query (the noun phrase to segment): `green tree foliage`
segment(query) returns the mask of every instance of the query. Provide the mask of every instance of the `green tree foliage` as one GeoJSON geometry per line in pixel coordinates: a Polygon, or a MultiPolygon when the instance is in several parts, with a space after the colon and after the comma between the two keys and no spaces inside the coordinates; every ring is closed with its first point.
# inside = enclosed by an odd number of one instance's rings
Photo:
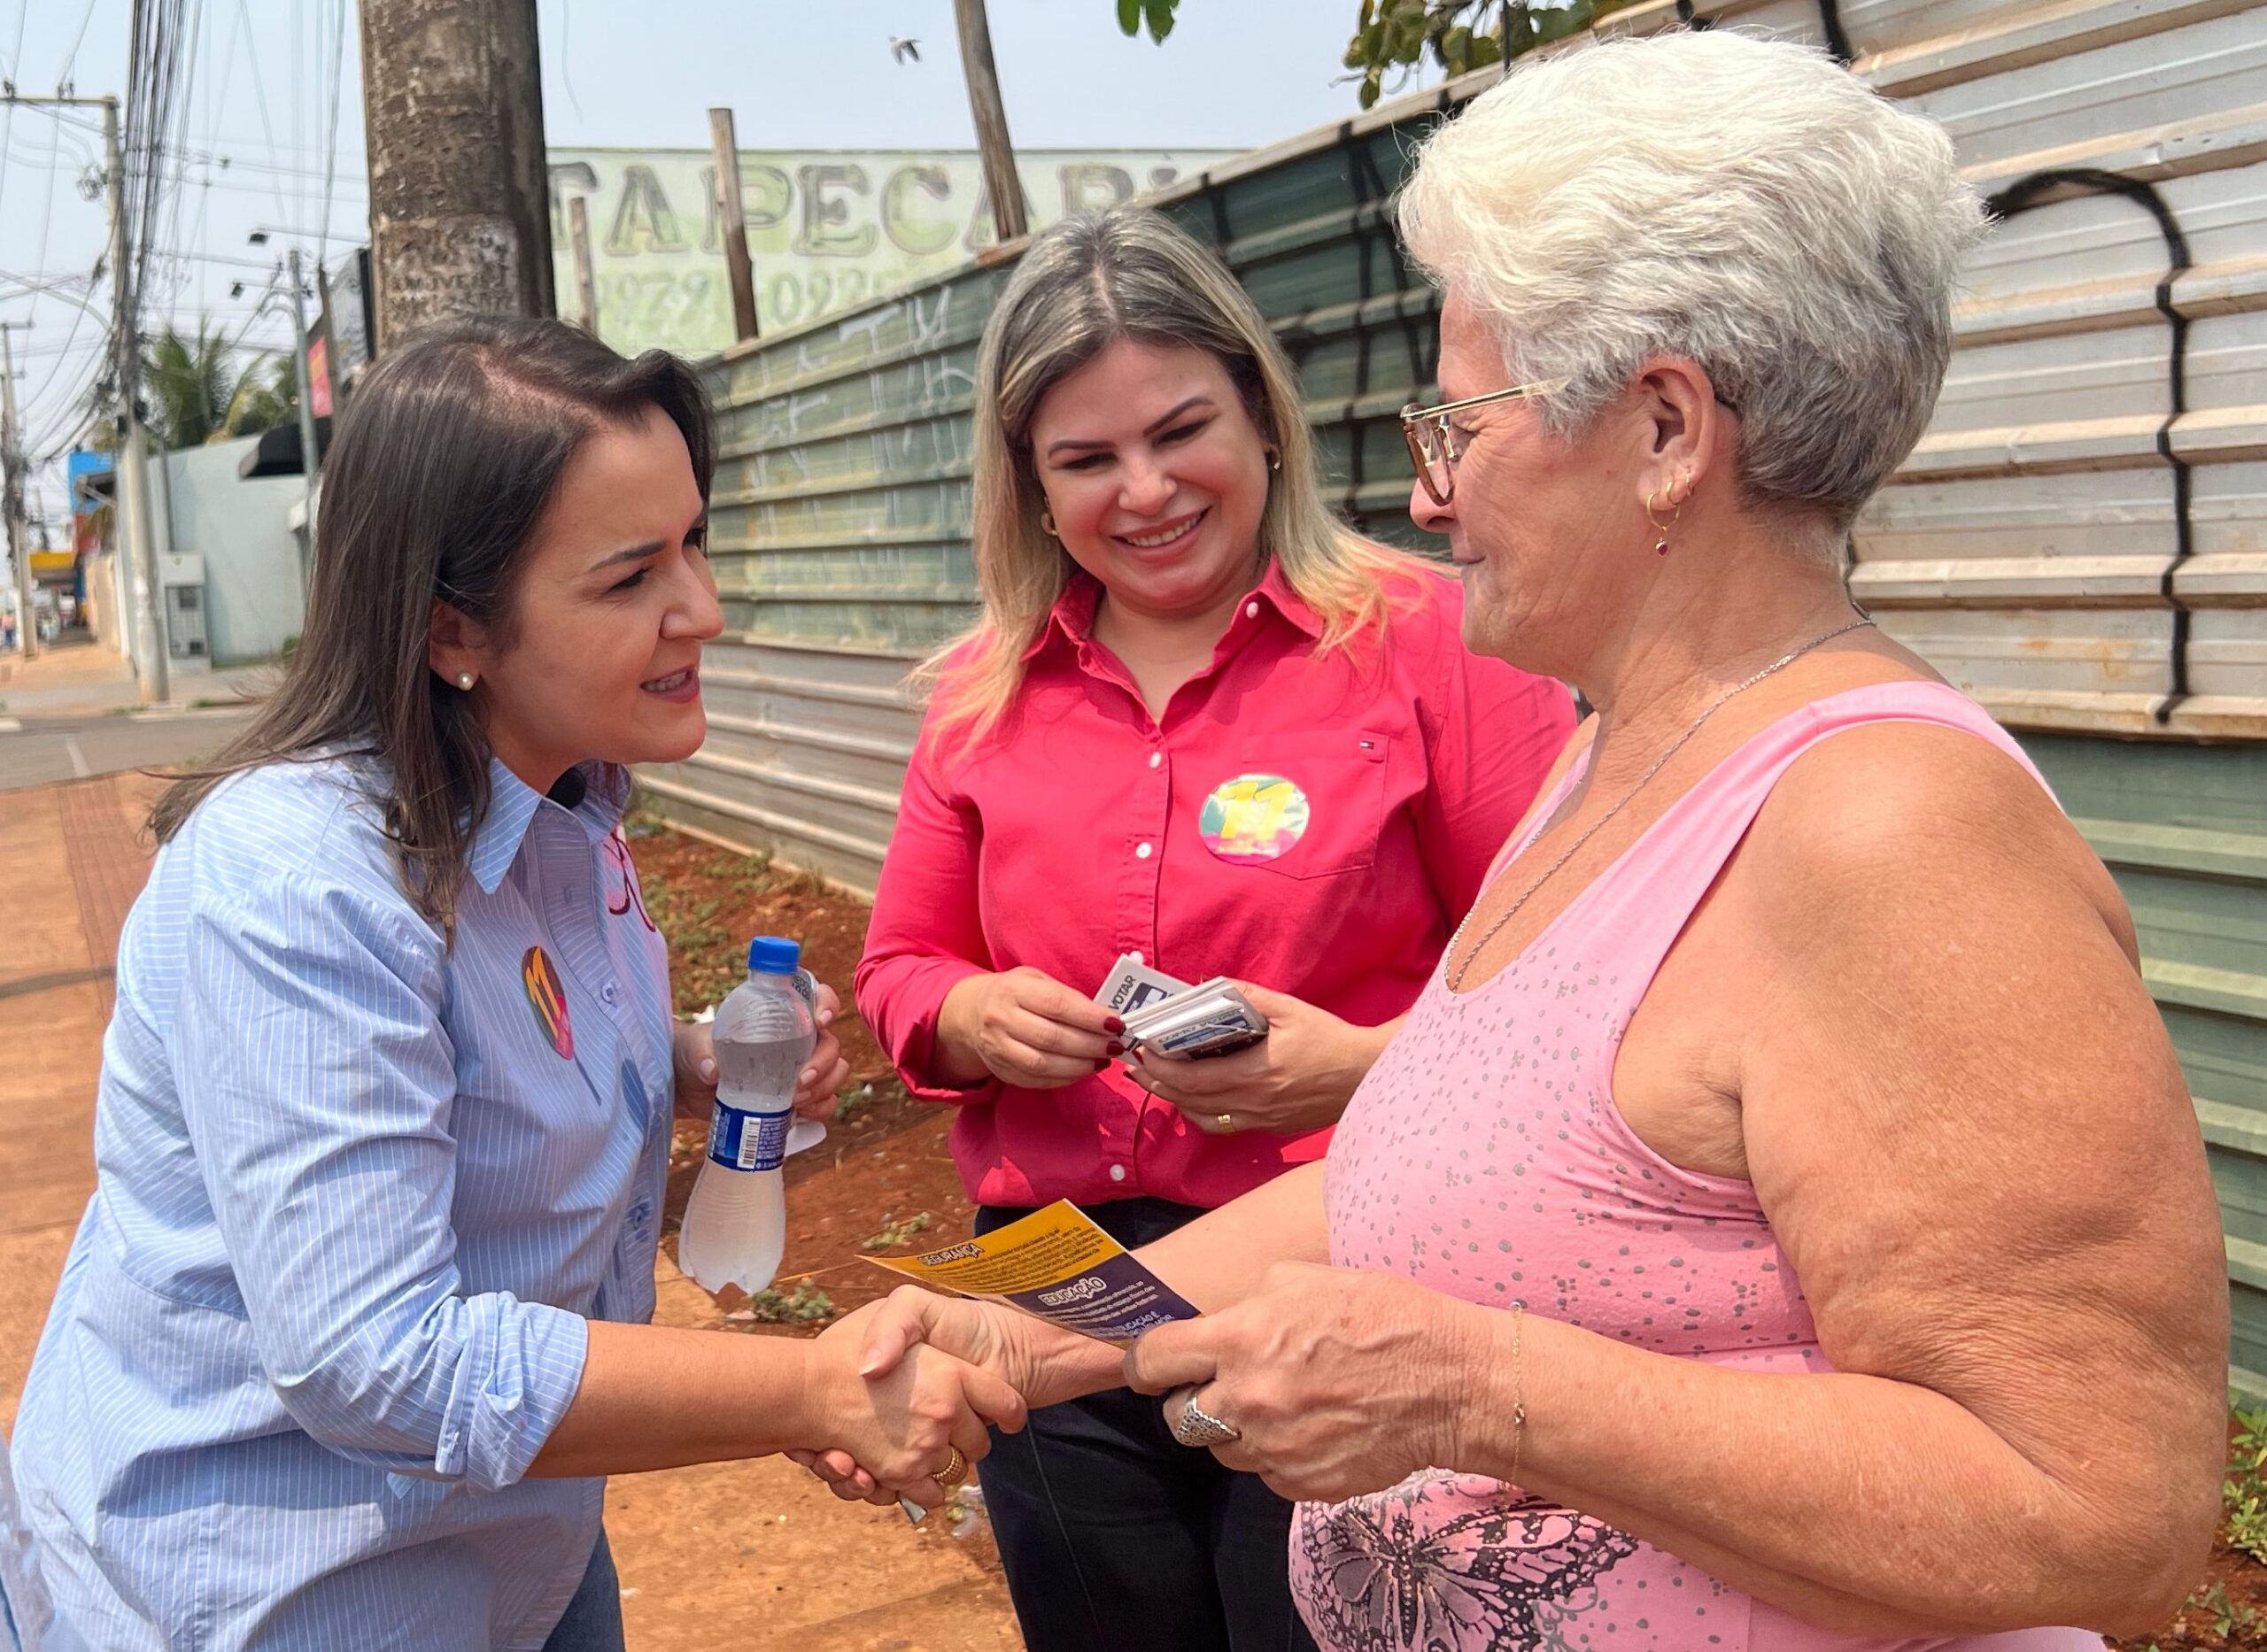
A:
{"type": "MultiPolygon", "coordinates": [[[[1536,46],[1580,32],[1600,17],[1634,0],[1567,0],[1562,4],[1536,4],[1532,0],[1360,0],[1355,28],[1342,62],[1358,81],[1359,106],[1367,110],[1380,99],[1387,76],[1409,73],[1428,57],[1451,75],[1458,75],[1514,58],[1536,46]]],[[[1117,0],[1119,26],[1128,36],[1137,35],[1146,25],[1150,39],[1161,43],[1171,31],[1180,0],[1117,0]]]]}
{"type": "Polygon", "coordinates": [[[1172,31],[1179,0],[1117,0],[1118,23],[1122,31],[1129,37],[1137,35],[1145,25],[1152,42],[1162,43],[1172,31]]]}
{"type": "MultiPolygon", "coordinates": [[[[297,418],[295,370],[289,355],[261,354],[243,362],[220,327],[202,319],[191,335],[169,325],[159,336],[144,341],[141,367],[141,398],[150,441],[156,451],[173,451],[281,427],[297,418]]],[[[89,398],[89,444],[101,452],[114,450],[117,405],[115,383],[105,378],[89,398]]]]}
{"type": "Polygon", "coordinates": [[[1532,0],[1361,0],[1355,30],[1342,61],[1345,68],[1359,76],[1359,104],[1366,110],[1377,102],[1389,73],[1413,70],[1427,56],[1453,77],[1513,58],[1536,47],[1574,35],[1633,0],[1567,0],[1562,4],[1534,4],[1532,0]]]}

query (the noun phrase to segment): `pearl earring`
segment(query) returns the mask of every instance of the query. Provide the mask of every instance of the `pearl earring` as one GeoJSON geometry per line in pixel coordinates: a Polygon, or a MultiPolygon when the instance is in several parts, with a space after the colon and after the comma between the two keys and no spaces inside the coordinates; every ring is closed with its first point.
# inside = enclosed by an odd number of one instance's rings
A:
{"type": "Polygon", "coordinates": [[[456,678],[457,686],[461,690],[468,691],[474,687],[476,680],[474,674],[468,672],[461,672],[456,678]]]}

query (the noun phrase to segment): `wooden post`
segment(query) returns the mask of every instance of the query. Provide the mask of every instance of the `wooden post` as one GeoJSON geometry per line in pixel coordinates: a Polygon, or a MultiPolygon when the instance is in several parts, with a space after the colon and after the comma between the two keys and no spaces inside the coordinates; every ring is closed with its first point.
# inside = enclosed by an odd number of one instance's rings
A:
{"type": "Polygon", "coordinates": [[[720,230],[731,282],[736,340],[746,341],[759,337],[758,313],[752,259],[747,244],[733,111],[729,108],[711,108],[708,112],[711,128],[716,201],[720,216],[720,230]]]}
{"type": "Polygon", "coordinates": [[[599,319],[585,197],[576,194],[568,204],[569,231],[576,289],[576,323],[594,338],[599,333],[599,319]]]}
{"type": "Polygon", "coordinates": [[[1028,232],[1022,192],[995,72],[984,0],[954,0],[959,42],[982,164],[999,242],[1004,243],[1023,238],[1028,232]]]}

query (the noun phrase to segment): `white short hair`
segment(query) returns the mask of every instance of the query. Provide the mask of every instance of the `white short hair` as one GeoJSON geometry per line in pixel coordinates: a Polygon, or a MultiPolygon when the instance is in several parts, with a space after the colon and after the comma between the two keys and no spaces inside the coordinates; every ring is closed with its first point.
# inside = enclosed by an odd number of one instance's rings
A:
{"type": "Polygon", "coordinates": [[[1942,128],[1886,101],[1821,53],[1799,45],[1717,30],[1603,42],[1525,60],[1425,142],[1399,202],[1400,228],[1412,258],[1435,282],[1469,302],[1500,341],[1507,369],[1522,381],[1569,378],[1569,389],[1542,404],[1548,428],[1576,431],[1621,391],[1646,356],[1667,352],[1698,362],[1742,420],[1737,478],[1752,504],[1828,516],[1838,531],[1912,449],[1930,418],[1950,353],[1950,299],[1960,257],[1981,233],[1985,215],[1942,128]]]}

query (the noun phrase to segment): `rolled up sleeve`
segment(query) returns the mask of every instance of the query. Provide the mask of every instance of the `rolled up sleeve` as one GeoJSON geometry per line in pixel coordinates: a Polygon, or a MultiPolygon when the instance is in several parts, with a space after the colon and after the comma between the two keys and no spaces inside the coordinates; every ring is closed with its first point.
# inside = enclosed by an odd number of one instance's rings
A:
{"type": "Polygon", "coordinates": [[[956,1103],[994,1099],[1000,1090],[996,1081],[964,1087],[938,1083],[933,1063],[940,1015],[947,994],[963,979],[992,972],[978,903],[981,828],[972,812],[956,808],[945,795],[925,737],[906,776],[897,822],[877,888],[864,952],[855,974],[854,992],[860,1012],[911,1094],[925,1100],[956,1103]]]}
{"type": "Polygon", "coordinates": [[[582,1378],[588,1328],[576,1313],[499,1293],[465,1294],[450,1220],[455,1184],[454,1050],[442,1022],[443,946],[429,928],[355,890],[279,876],[253,903],[194,907],[190,914],[182,984],[169,1046],[187,1126],[268,1382],[298,1426],[332,1451],[392,1471],[497,1489],[519,1480],[572,1401],[582,1378]]]}

